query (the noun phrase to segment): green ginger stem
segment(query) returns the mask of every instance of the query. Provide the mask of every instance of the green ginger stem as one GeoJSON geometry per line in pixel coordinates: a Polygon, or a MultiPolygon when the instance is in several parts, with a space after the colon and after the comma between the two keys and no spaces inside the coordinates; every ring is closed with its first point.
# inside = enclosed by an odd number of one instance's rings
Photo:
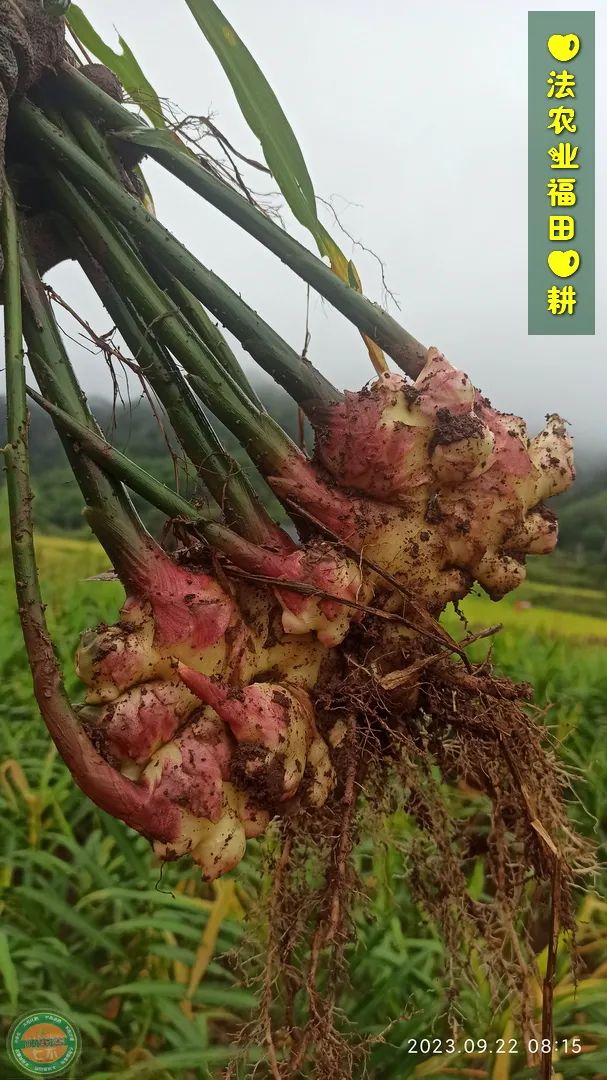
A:
{"type": "Polygon", "coordinates": [[[299,276],[324,297],[361,331],[378,344],[411,378],[416,378],[425,364],[427,350],[387,312],[338,278],[329,267],[236,191],[202,167],[198,161],[179,147],[172,133],[150,128],[75,69],[71,67],[62,69],[59,78],[71,95],[103,121],[120,138],[140,146],[153,158],[275,254],[299,276]]]}
{"type": "Polygon", "coordinates": [[[141,832],[160,838],[167,833],[168,806],[152,801],[148,790],[139,788],[109,765],[95,749],[82,728],[65,692],[61,670],[47,628],[40,588],[33,538],[32,496],[27,439],[28,418],[23,357],[23,316],[21,290],[22,285],[19,231],[15,203],[9,186],[5,183],[0,218],[1,241],[4,258],[4,306],[8,444],[3,450],[6,463],[13,560],[20,621],[32,676],[34,692],[42,717],[64,761],[81,789],[99,806],[141,832]]]}
{"type": "Polygon", "coordinates": [[[203,523],[216,520],[218,515],[207,508],[203,512],[177,492],[160,481],[115,447],[105,438],[81,423],[69,414],[46,399],[28,386],[27,394],[53,418],[58,427],[78,443],[79,449],[103,468],[169,517],[181,517],[196,523],[203,523]]]}
{"type": "MultiPolygon", "coordinates": [[[[225,369],[255,403],[260,404],[256,394],[224,336],[194,295],[171,274],[167,272],[161,260],[153,260],[154,275],[188,320],[199,336],[220,362],[225,369]]],[[[126,173],[122,176],[120,166],[103,133],[91,120],[87,114],[74,107],[66,106],[62,111],[63,115],[49,114],[58,127],[62,127],[64,121],[84,151],[114,179],[123,184],[126,173]]]]}
{"type": "Polygon", "coordinates": [[[56,201],[74,224],[116,288],[127,296],[147,327],[170,351],[187,372],[197,378],[196,387],[207,405],[234,433],[244,448],[264,473],[280,468],[286,457],[296,450],[290,439],[270,416],[251,402],[240,387],[232,380],[202,342],[125,242],[118,240],[91,202],[81,195],[71,183],[59,174],[49,172],[45,174],[56,201]]]}
{"type": "MultiPolygon", "coordinates": [[[[276,540],[276,528],[236,461],[226,452],[197,399],[172,358],[151,333],[146,332],[136,314],[103,272],[80,238],[76,236],[76,251],[87,276],[102,299],[153,389],[162,403],[181,444],[205,484],[227,516],[250,540],[261,543],[276,540]]],[[[103,135],[85,114],[69,107],[66,117],[53,111],[53,121],[64,131],[71,130],[89,155],[111,176],[121,181],[120,170],[103,135]]],[[[118,228],[106,216],[102,222],[105,230],[100,242],[130,247],[118,228]]],[[[85,197],[81,201],[81,214],[86,209],[85,197]]],[[[93,239],[98,239],[93,229],[93,239]]]]}
{"type": "MultiPolygon", "coordinates": [[[[232,524],[254,542],[267,542],[275,531],[276,526],[264,509],[237,461],[226,451],[194,394],[173,359],[152,331],[148,331],[123,293],[114,285],[112,276],[105,272],[98,259],[81,241],[77,248],[79,261],[100,298],[120,331],[139,366],[160,400],[179,440],[202,480],[232,524]]],[[[97,255],[103,256],[103,233],[95,230],[87,236],[88,243],[96,246],[97,255]]],[[[107,236],[124,250],[124,241],[107,225],[107,236]]]]}
{"type": "MultiPolygon", "coordinates": [[[[63,408],[93,430],[98,430],[68,358],[43,285],[22,236],[20,247],[20,268],[23,299],[23,327],[30,363],[39,386],[46,398],[63,408]]],[[[130,500],[121,485],[105,475],[99,466],[77,453],[72,441],[60,433],[71,467],[87,505],[86,516],[117,570],[121,569],[122,557],[126,548],[134,553],[144,551],[149,538],[130,500]]]]}
{"type": "Polygon", "coordinates": [[[174,276],[167,271],[160,261],[150,257],[150,266],[156,279],[179,309],[203,343],[216,358],[224,369],[258,408],[263,408],[262,402],[246,376],[224,336],[212,320],[195,295],[174,276]]]}
{"type": "Polygon", "coordinates": [[[219,321],[231,331],[256,361],[305,408],[307,403],[330,403],[343,397],[312,364],[297,353],[270,327],[224,282],[201,263],[134,198],[127,193],[106,171],[87,155],[69,135],[59,129],[38,109],[25,99],[13,105],[14,118],[33,145],[52,161],[56,171],[57,165],[80,187],[85,186],[123,225],[145,252],[162,261],[167,271],[175,275],[219,321]]]}
{"type": "MultiPolygon", "coordinates": [[[[260,551],[260,545],[254,545],[224,525],[207,509],[203,511],[157,479],[106,440],[45,399],[29,386],[26,393],[52,417],[56,425],[77,441],[81,451],[89,456],[108,472],[170,517],[184,518],[194,524],[211,547],[229,556],[237,555],[241,550],[260,551]]],[[[281,554],[276,552],[275,557],[280,560],[281,554]]]]}

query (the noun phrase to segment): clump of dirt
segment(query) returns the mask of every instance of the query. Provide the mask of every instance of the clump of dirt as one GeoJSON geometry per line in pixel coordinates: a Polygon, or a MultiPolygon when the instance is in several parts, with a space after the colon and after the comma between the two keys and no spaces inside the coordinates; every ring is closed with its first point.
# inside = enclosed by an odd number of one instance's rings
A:
{"type": "Polygon", "coordinates": [[[122,86],[117,77],[112,71],[103,65],[98,63],[90,63],[82,66],[79,70],[84,75],[107,94],[119,103],[123,102],[124,96],[124,92],[122,86]]]}
{"type": "Polygon", "coordinates": [[[483,431],[483,424],[481,418],[475,414],[457,414],[445,407],[437,409],[436,420],[436,429],[430,441],[428,449],[431,453],[438,445],[445,445],[465,439],[472,439],[482,437],[483,431]]]}
{"type": "MultiPolygon", "coordinates": [[[[26,93],[47,71],[53,70],[66,55],[64,20],[49,13],[39,0],[22,0],[18,6],[13,0],[0,0],[0,164],[5,164],[5,147],[10,98],[14,95],[26,93]]],[[[2,201],[2,169],[0,169],[0,206],[2,201]]],[[[0,275],[2,272],[2,255],[0,251],[0,275]]]]}
{"type": "MultiPolygon", "coordinates": [[[[63,222],[50,208],[36,163],[30,162],[27,150],[10,124],[10,103],[13,98],[29,94],[38,105],[61,106],[58,89],[52,76],[62,64],[74,64],[74,58],[65,40],[65,19],[39,0],[0,0],[0,207],[2,203],[4,168],[8,173],[18,198],[22,226],[41,275],[73,255],[68,232],[63,222]]],[[[124,150],[115,153],[117,167],[126,189],[137,198],[143,198],[144,192],[139,179],[132,171],[144,154],[139,147],[131,151],[124,143],[124,150]]],[[[80,72],[118,101],[124,100],[124,91],[117,77],[102,64],[90,63],[80,66],[80,72]]],[[[2,252],[0,252],[0,280],[2,275],[2,252]]]]}

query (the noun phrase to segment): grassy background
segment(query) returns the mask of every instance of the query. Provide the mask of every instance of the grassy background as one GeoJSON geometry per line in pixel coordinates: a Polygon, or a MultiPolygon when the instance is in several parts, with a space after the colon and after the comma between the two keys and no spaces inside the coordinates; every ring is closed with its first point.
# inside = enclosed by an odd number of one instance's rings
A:
{"type": "MultiPolygon", "coordinates": [[[[181,1078],[215,1077],[234,1056],[232,1033],[256,1012],[255,991],[243,985],[236,955],[253,954],[248,967],[254,974],[257,963],[245,917],[264,889],[254,844],[239,870],[211,887],[186,865],[158,866],[145,841],[94,807],[78,792],[50,743],[34,706],[16,615],[7,540],[0,540],[0,715],[0,811],[3,822],[0,869],[0,1013],[4,1029],[22,1011],[47,1005],[69,1014],[83,1031],[83,1057],[71,1075],[96,1080],[111,1076],[181,1078]]],[[[407,823],[397,817],[386,825],[385,835],[366,842],[357,855],[369,901],[355,913],[356,935],[350,949],[350,985],[343,990],[342,1005],[349,1023],[358,1034],[377,1035],[394,1022],[372,1053],[370,1072],[374,1078],[473,1076],[501,1080],[530,1076],[523,1053],[494,1055],[477,1050],[449,1059],[427,1051],[411,1053],[412,1039],[447,1037],[444,1016],[448,989],[442,973],[442,950],[437,933],[410,901],[398,844],[407,823]]],[[[532,681],[573,779],[571,812],[579,827],[599,839],[603,861],[607,852],[607,688],[605,596],[600,590],[533,581],[497,606],[480,595],[466,599],[463,609],[472,629],[502,622],[504,629],[492,643],[498,666],[514,678],[532,681]]],[[[576,992],[566,950],[561,951],[555,1000],[558,1038],[581,1037],[582,1054],[560,1054],[558,1075],[571,1078],[607,1076],[607,908],[604,876],[597,881],[597,894],[579,895],[579,935],[582,963],[576,992]]],[[[108,566],[96,544],[63,536],[37,540],[43,588],[71,690],[77,691],[71,659],[81,628],[115,616],[122,590],[114,583],[85,580],[108,566]]],[[[489,998],[481,956],[475,958],[476,980],[462,996],[461,1041],[516,1037],[507,1000],[497,1010],[489,998]]],[[[483,880],[481,863],[471,871],[470,890],[482,898],[483,880]]],[[[13,1075],[0,1043],[0,1075],[13,1075]]],[[[459,626],[454,612],[447,617],[453,630],[459,626]]]]}

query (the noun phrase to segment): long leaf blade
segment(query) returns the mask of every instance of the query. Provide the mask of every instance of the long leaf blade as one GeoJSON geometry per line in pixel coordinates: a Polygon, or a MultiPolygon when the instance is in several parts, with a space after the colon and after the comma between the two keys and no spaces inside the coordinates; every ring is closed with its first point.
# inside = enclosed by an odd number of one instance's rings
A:
{"type": "MultiPolygon", "coordinates": [[[[271,86],[246,46],[213,0],[186,0],[189,8],[220,62],[231,84],[243,115],[249,126],[260,142],[267,163],[286,201],[297,220],[312,233],[321,255],[328,256],[333,271],[342,280],[362,293],[360,280],[353,264],[344,254],[318,219],[315,191],[301,149],[293,130],[271,86]]],[[[380,347],[369,338],[363,335],[372,362],[378,373],[388,369],[380,347]]]]}
{"type": "Polygon", "coordinates": [[[120,35],[118,39],[121,52],[116,52],[104,42],[79,6],[72,3],[67,19],[70,28],[84,47],[92,53],[116,75],[129,95],[141,108],[155,127],[163,128],[167,126],[159,97],[144,73],[126,41],[120,35]]]}
{"type": "Polygon", "coordinates": [[[298,142],[274,92],[252,55],[213,0],[186,0],[189,8],[220,62],[231,84],[240,108],[249,126],[260,141],[266,161],[295,217],[315,234],[318,226],[314,188],[298,142]]]}

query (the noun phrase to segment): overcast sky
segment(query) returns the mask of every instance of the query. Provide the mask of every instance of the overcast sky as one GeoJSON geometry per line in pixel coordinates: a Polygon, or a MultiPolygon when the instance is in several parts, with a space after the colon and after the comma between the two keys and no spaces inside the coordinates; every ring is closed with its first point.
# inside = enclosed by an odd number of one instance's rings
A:
{"type": "MultiPolygon", "coordinates": [[[[463,367],[500,408],[521,413],[536,427],[548,410],[568,417],[580,442],[607,445],[607,335],[605,249],[597,245],[597,332],[595,337],[528,337],[526,302],[526,235],[527,5],[517,0],[488,3],[483,0],[430,0],[422,6],[391,0],[221,0],[223,9],[269,78],[300,142],[318,195],[334,199],[345,227],[385,260],[387,281],[402,307],[391,312],[424,343],[438,345],[454,363],[463,367]]],[[[189,114],[214,114],[217,124],[242,151],[259,156],[259,148],[240,115],[227,79],[182,0],[152,5],[146,0],[81,0],[81,6],[104,38],[116,45],[116,29],[124,36],[159,94],[175,101],[189,114]]],[[[305,287],[294,275],[215,210],[155,166],[146,166],[159,217],[208,265],[225,278],[298,350],[304,342],[305,287]]],[[[370,366],[356,330],[316,297],[311,305],[311,358],[335,383],[355,389],[370,377],[370,366]]],[[[103,331],[111,325],[71,264],[65,264],[50,275],[55,286],[103,331]]],[[[599,63],[597,94],[597,175],[601,192],[606,174],[607,65],[599,63]]],[[[70,348],[87,391],[109,390],[105,365],[97,358],[70,348]]],[[[342,247],[355,258],[369,296],[381,300],[381,286],[376,263],[342,236],[342,247]]],[[[597,237],[607,235],[606,207],[597,201],[597,237]]],[[[597,11],[597,42],[605,41],[607,15],[597,11]]],[[[306,233],[287,219],[295,235],[310,244],[306,233]]],[[[569,8],[555,0],[537,8],[569,8]]]]}

